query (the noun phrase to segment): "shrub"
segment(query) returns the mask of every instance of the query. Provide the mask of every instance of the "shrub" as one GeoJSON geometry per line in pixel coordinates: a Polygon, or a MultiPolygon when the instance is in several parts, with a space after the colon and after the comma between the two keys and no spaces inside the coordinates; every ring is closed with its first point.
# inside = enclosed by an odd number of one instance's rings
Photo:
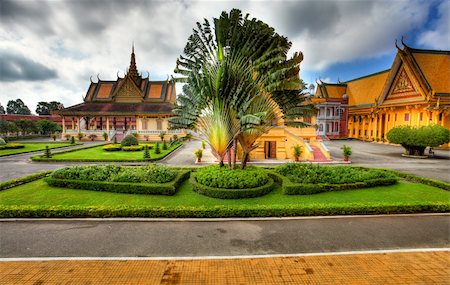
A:
{"type": "Polygon", "coordinates": [[[121,145],[124,146],[138,145],[139,144],[137,138],[135,136],[131,135],[127,135],[121,142],[121,145]]]}
{"type": "Polygon", "coordinates": [[[162,150],[163,148],[163,150],[167,150],[168,148],[167,144],[165,140],[163,140],[162,150]]]}
{"type": "Polygon", "coordinates": [[[71,139],[71,135],[69,134],[67,134],[64,136],[67,142],[68,141],[71,139]]]}
{"type": "Polygon", "coordinates": [[[206,143],[203,139],[201,142],[203,150],[204,149],[206,148],[206,143]]]}
{"type": "Polygon", "coordinates": [[[164,131],[160,132],[159,136],[162,142],[163,140],[164,142],[164,136],[167,134],[165,133],[167,132],[164,131]]]}
{"type": "Polygon", "coordinates": [[[17,149],[24,148],[25,146],[24,144],[14,143],[6,143],[8,144],[4,145],[4,148],[7,149],[17,149]]]}
{"type": "Polygon", "coordinates": [[[50,158],[52,157],[51,152],[51,151],[48,145],[45,147],[44,157],[46,158],[50,158]]]}
{"type": "Polygon", "coordinates": [[[293,155],[296,160],[298,160],[302,153],[302,148],[301,146],[297,144],[298,145],[293,146],[293,155]]]}
{"type": "Polygon", "coordinates": [[[178,137],[175,133],[173,136],[173,141],[177,141],[178,139],[178,137]]]}
{"type": "Polygon", "coordinates": [[[4,139],[2,138],[0,138],[0,145],[6,145],[6,143],[4,139]]]}
{"type": "Polygon", "coordinates": [[[348,146],[344,144],[341,149],[343,150],[343,155],[346,157],[348,157],[352,155],[352,151],[351,147],[348,146]]]}
{"type": "Polygon", "coordinates": [[[387,133],[387,138],[391,143],[400,144],[406,150],[409,155],[416,155],[423,156],[426,147],[436,147],[443,144],[450,142],[450,130],[442,126],[438,125],[432,125],[428,126],[423,126],[418,128],[414,127],[406,126],[401,126],[393,128],[387,133]]]}
{"type": "Polygon", "coordinates": [[[353,183],[382,178],[395,178],[397,177],[393,174],[380,169],[373,169],[357,167],[343,166],[324,166],[309,164],[288,163],[278,167],[274,171],[286,177],[291,181],[295,183],[312,184],[317,183],[338,184],[353,183]]]}
{"type": "Polygon", "coordinates": [[[214,165],[205,167],[199,169],[195,175],[197,182],[203,185],[215,188],[237,189],[252,188],[262,186],[266,184],[269,178],[267,174],[263,169],[250,166],[243,170],[239,169],[232,169],[225,167],[221,167],[217,165],[214,165]]]}
{"type": "Polygon", "coordinates": [[[80,132],[80,133],[77,134],[78,140],[80,140],[81,141],[84,136],[84,134],[80,132]]]}
{"type": "Polygon", "coordinates": [[[75,144],[75,139],[72,135],[70,141],[71,144],[75,144]]]}
{"type": "Polygon", "coordinates": [[[134,145],[130,146],[123,146],[122,149],[124,151],[139,151],[143,150],[144,146],[138,145],[134,145]]]}
{"type": "Polygon", "coordinates": [[[104,139],[106,142],[108,138],[108,134],[105,132],[104,131],[102,135],[104,139]]]}
{"type": "Polygon", "coordinates": [[[122,149],[122,145],[120,144],[109,144],[102,147],[102,149],[106,151],[120,151],[122,149]]]}
{"type": "Polygon", "coordinates": [[[161,152],[159,145],[159,144],[157,141],[155,148],[155,154],[160,154],[161,152]]]}
{"type": "Polygon", "coordinates": [[[195,149],[194,154],[199,161],[201,160],[203,152],[203,149],[200,148],[196,150],[195,149]]]}
{"type": "Polygon", "coordinates": [[[149,149],[148,145],[145,145],[144,148],[143,159],[145,160],[149,160],[151,158],[150,155],[149,149]]]}
{"type": "Polygon", "coordinates": [[[95,134],[91,134],[87,137],[92,141],[94,141],[95,140],[97,136],[95,134]]]}

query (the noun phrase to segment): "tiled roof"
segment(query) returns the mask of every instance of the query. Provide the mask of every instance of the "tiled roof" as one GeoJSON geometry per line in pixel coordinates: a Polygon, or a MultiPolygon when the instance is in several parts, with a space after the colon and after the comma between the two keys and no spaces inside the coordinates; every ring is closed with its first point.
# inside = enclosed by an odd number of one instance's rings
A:
{"type": "Polygon", "coordinates": [[[418,65],[422,73],[432,89],[437,93],[450,93],[450,56],[449,52],[445,53],[446,52],[439,53],[430,51],[428,54],[420,50],[418,51],[413,49],[411,53],[418,65]]]}
{"type": "Polygon", "coordinates": [[[82,103],[77,105],[72,106],[59,111],[55,111],[55,114],[68,115],[100,114],[105,115],[110,115],[119,114],[123,115],[156,114],[163,114],[168,115],[172,114],[172,105],[168,103],[82,103]]]}
{"type": "Polygon", "coordinates": [[[352,106],[374,104],[375,102],[381,94],[389,74],[389,70],[384,71],[346,82],[347,84],[347,94],[349,97],[349,105],[352,106]]]}

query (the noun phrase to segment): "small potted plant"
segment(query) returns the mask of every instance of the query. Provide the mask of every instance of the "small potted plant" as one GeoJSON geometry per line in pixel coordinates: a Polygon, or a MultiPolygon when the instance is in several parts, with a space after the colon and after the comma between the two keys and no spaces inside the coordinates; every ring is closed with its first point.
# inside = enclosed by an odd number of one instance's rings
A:
{"type": "Polygon", "coordinates": [[[203,139],[201,143],[202,143],[202,148],[205,149],[206,147],[206,143],[203,139]]]}
{"type": "Polygon", "coordinates": [[[70,144],[75,144],[75,139],[72,135],[70,139],[70,144]]]}
{"type": "Polygon", "coordinates": [[[54,140],[52,141],[56,141],[57,136],[56,133],[52,133],[51,136],[51,138],[54,140]]]}
{"type": "Polygon", "coordinates": [[[91,134],[88,136],[91,141],[94,141],[96,139],[96,135],[95,134],[91,134]]]}
{"type": "Polygon", "coordinates": [[[163,140],[164,142],[164,138],[166,134],[166,133],[167,132],[164,131],[160,132],[159,136],[162,142],[163,140]]]}
{"type": "Polygon", "coordinates": [[[185,136],[185,140],[188,140],[190,142],[192,138],[192,134],[188,134],[185,136]]]}
{"type": "Polygon", "coordinates": [[[84,134],[80,132],[80,133],[77,134],[79,142],[80,141],[81,141],[84,136],[84,134]]]}
{"type": "Polygon", "coordinates": [[[149,135],[144,135],[145,140],[148,142],[149,140],[149,135]]]}
{"type": "Polygon", "coordinates": [[[65,137],[68,142],[71,138],[71,135],[70,134],[66,134],[65,137]]]}
{"type": "Polygon", "coordinates": [[[299,161],[299,159],[302,153],[302,149],[300,145],[296,144],[298,145],[293,146],[293,154],[295,161],[299,161]]]}
{"type": "Polygon", "coordinates": [[[106,132],[102,132],[104,133],[102,134],[105,141],[107,141],[108,138],[108,134],[106,132]]]}
{"type": "Polygon", "coordinates": [[[194,151],[194,155],[196,156],[197,160],[196,162],[201,162],[203,151],[204,150],[200,148],[194,151]]]}
{"type": "Polygon", "coordinates": [[[347,146],[344,144],[341,149],[343,150],[344,160],[345,161],[349,161],[349,157],[353,154],[352,153],[351,147],[347,146]]]}

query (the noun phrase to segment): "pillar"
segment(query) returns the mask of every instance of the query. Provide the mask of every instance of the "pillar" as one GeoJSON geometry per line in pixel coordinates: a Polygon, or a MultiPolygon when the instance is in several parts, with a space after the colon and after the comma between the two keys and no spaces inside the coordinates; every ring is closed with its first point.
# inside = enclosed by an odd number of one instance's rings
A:
{"type": "Polygon", "coordinates": [[[71,119],[71,129],[74,130],[75,130],[75,124],[73,116],[71,119]]]}
{"type": "Polygon", "coordinates": [[[65,118],[66,117],[62,116],[62,132],[64,135],[66,131],[65,118]]]}
{"type": "Polygon", "coordinates": [[[80,117],[77,117],[77,132],[80,133],[80,117]]]}

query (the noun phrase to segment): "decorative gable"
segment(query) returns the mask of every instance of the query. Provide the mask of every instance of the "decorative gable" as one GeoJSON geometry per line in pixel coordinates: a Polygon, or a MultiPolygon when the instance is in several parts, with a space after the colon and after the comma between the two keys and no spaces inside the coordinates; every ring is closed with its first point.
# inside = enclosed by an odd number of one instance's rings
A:
{"type": "Polygon", "coordinates": [[[115,102],[122,102],[131,103],[142,102],[143,100],[144,95],[141,90],[137,87],[133,80],[128,76],[126,76],[121,83],[122,83],[118,88],[114,95],[113,96],[115,102]]]}
{"type": "Polygon", "coordinates": [[[388,101],[389,102],[399,100],[415,101],[420,100],[423,98],[420,93],[411,79],[404,65],[398,71],[388,94],[384,101],[388,101]]]}

